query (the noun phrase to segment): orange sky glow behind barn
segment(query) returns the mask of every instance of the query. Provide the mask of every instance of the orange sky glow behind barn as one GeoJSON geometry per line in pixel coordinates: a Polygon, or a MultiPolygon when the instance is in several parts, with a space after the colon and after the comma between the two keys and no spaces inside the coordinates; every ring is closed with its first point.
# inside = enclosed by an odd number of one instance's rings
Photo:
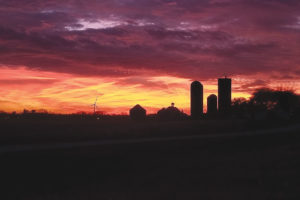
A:
{"type": "MultiPolygon", "coordinates": [[[[169,106],[173,102],[179,108],[190,114],[190,79],[176,77],[172,76],[130,77],[129,83],[125,83],[123,78],[107,78],[76,76],[64,73],[42,72],[35,70],[29,70],[23,67],[13,69],[5,68],[0,69],[0,82],[1,88],[0,92],[1,100],[1,105],[0,110],[8,112],[16,111],[21,113],[23,109],[36,110],[44,109],[53,113],[60,113],[93,112],[93,104],[97,96],[99,96],[97,111],[101,111],[107,114],[127,114],[128,110],[136,104],[140,104],[146,108],[149,114],[157,112],[160,108],[169,106]]],[[[251,90],[245,91],[242,89],[244,85],[250,84],[254,81],[248,78],[237,77],[233,77],[233,98],[243,97],[246,98],[250,97],[251,90]]],[[[204,85],[204,103],[206,107],[206,97],[211,94],[217,94],[217,79],[202,81],[204,85]]],[[[292,86],[297,87],[291,82],[282,82],[272,87],[288,87],[292,86]]]]}

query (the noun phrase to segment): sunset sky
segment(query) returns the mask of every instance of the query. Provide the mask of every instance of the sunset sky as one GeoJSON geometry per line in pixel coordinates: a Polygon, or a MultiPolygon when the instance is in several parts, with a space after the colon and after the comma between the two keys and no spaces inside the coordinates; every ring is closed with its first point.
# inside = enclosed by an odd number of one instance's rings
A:
{"type": "Polygon", "coordinates": [[[62,1],[48,0],[0,0],[0,111],[9,112],[36,109],[43,109],[57,113],[73,113],[81,111],[92,112],[95,99],[99,97],[97,110],[110,114],[128,113],[128,109],[139,103],[151,113],[174,102],[176,107],[189,113],[190,100],[189,87],[192,80],[199,80],[204,86],[204,98],[211,94],[217,94],[217,78],[227,75],[233,79],[233,97],[249,97],[254,89],[262,86],[291,88],[300,94],[300,0],[66,0],[62,1]]]}

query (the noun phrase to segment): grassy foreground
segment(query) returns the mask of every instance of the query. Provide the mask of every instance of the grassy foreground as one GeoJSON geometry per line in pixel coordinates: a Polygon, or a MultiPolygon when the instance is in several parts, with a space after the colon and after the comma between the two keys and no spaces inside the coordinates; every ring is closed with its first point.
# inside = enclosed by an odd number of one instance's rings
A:
{"type": "MultiPolygon", "coordinates": [[[[10,153],[0,154],[1,162],[1,182],[5,184],[1,192],[1,199],[55,200],[124,199],[142,199],[146,200],[159,199],[252,199],[300,199],[300,182],[299,178],[300,172],[300,133],[298,129],[291,131],[281,131],[275,134],[239,136],[186,140],[145,142],[132,144],[105,145],[90,147],[27,152],[10,153]]],[[[189,134],[195,128],[179,133],[185,129],[179,129],[182,125],[177,126],[178,134],[189,134]]]]}

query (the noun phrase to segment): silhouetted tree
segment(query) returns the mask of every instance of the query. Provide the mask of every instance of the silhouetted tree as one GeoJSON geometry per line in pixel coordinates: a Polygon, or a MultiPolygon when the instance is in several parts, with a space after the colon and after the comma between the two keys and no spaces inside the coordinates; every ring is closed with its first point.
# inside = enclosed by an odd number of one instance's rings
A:
{"type": "Polygon", "coordinates": [[[248,100],[244,98],[237,98],[233,99],[231,107],[232,114],[236,116],[236,117],[245,118],[249,118],[251,107],[252,107],[248,100]]]}
{"type": "Polygon", "coordinates": [[[300,99],[298,95],[292,90],[276,89],[276,90],[268,88],[259,88],[254,92],[249,100],[242,98],[234,99],[232,103],[232,113],[236,116],[244,118],[249,118],[249,117],[257,119],[277,118],[284,119],[289,119],[294,116],[300,116],[300,99]]]}
{"type": "Polygon", "coordinates": [[[260,88],[255,91],[250,99],[250,103],[263,109],[268,110],[276,110],[280,109],[286,112],[291,112],[296,109],[299,105],[299,98],[295,93],[293,90],[283,90],[281,89],[275,90],[267,88],[260,88]]]}
{"type": "Polygon", "coordinates": [[[297,114],[295,113],[299,113],[299,97],[294,91],[290,90],[277,89],[277,90],[272,89],[268,88],[259,88],[254,92],[249,100],[242,98],[234,99],[232,103],[232,111],[234,115],[241,117],[249,117],[257,119],[275,118],[288,119],[297,114]]]}

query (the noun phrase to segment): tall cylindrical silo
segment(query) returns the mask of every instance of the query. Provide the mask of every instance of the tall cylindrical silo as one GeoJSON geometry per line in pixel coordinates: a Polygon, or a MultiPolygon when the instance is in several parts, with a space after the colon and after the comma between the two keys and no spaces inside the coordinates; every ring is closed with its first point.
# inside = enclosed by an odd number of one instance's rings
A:
{"type": "Polygon", "coordinates": [[[200,118],[203,114],[203,86],[199,81],[195,81],[191,83],[191,117],[195,119],[200,118]]]}
{"type": "Polygon", "coordinates": [[[219,78],[218,81],[218,109],[220,113],[226,114],[230,111],[231,105],[231,79],[224,77],[226,78],[219,78]]]}

